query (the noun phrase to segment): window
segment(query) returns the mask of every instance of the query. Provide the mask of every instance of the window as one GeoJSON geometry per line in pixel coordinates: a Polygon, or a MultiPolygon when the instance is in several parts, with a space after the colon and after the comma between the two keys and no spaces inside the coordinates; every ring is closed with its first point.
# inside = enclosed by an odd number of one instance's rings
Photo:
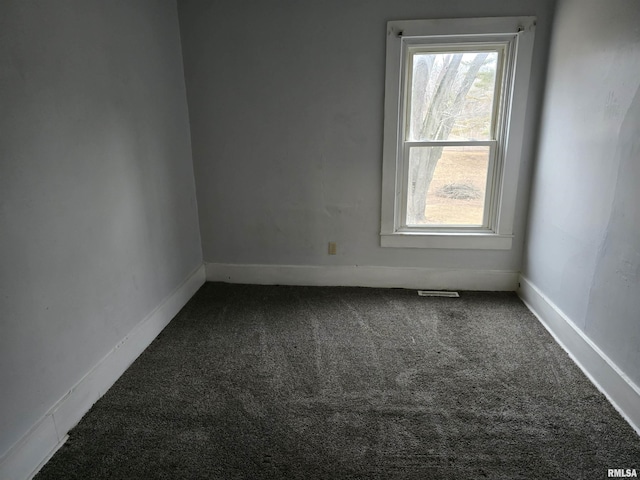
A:
{"type": "Polygon", "coordinates": [[[533,17],[394,21],[387,24],[387,64],[386,69],[381,246],[402,247],[492,249],[510,249],[512,244],[513,225],[535,21],[533,17]]]}

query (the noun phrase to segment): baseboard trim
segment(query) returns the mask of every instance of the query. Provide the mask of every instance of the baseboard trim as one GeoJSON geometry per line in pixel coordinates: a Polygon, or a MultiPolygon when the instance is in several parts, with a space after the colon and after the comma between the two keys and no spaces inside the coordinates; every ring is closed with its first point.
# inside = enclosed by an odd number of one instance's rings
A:
{"type": "Polygon", "coordinates": [[[604,395],[640,437],[640,388],[630,379],[620,369],[603,351],[578,328],[570,318],[565,314],[528,279],[520,275],[518,294],[525,304],[569,355],[572,360],[576,363],[590,380],[604,395]]]}
{"type": "Polygon", "coordinates": [[[48,413],[33,426],[7,453],[0,461],[0,477],[4,480],[24,480],[32,478],[66,440],[68,431],[74,427],[97,400],[103,395],[167,325],[179,311],[203,284],[206,278],[204,264],[193,272],[166,298],[148,315],[137,324],[111,351],[89,370],[83,378],[49,409],[48,413]]]}
{"type": "Polygon", "coordinates": [[[349,266],[270,265],[206,263],[206,276],[208,281],[215,281],[245,284],[279,285],[334,286],[350,286],[439,290],[471,290],[516,291],[519,272],[510,271],[437,269],[416,267],[349,266]]]}

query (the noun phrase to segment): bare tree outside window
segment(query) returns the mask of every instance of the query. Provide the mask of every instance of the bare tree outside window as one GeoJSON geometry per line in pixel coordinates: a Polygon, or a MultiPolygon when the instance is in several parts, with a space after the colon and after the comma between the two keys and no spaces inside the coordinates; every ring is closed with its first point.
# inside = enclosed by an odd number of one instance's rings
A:
{"type": "Polygon", "coordinates": [[[517,188],[521,163],[536,18],[527,16],[407,20],[387,21],[381,219],[380,239],[382,247],[411,248],[504,250],[512,248],[517,207],[517,188]]]}
{"type": "MultiPolygon", "coordinates": [[[[435,53],[429,52],[414,52],[410,66],[411,82],[409,91],[407,141],[490,140],[492,133],[498,52],[486,52],[435,53]]],[[[418,225],[430,223],[425,215],[428,198],[427,194],[437,166],[447,148],[442,146],[418,146],[410,148],[408,177],[407,214],[407,224],[418,225]]]]}

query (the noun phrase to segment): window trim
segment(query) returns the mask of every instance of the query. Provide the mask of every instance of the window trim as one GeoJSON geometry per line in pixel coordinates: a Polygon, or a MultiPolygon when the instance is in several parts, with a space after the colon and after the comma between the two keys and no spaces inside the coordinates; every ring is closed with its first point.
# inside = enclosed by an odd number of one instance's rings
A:
{"type": "MultiPolygon", "coordinates": [[[[512,245],[516,195],[520,167],[536,17],[487,17],[481,18],[392,21],[387,23],[387,62],[386,67],[381,226],[381,246],[386,247],[488,249],[510,249],[512,245]],[[497,124],[496,139],[496,167],[490,180],[494,188],[487,196],[489,214],[484,217],[489,220],[482,226],[407,227],[403,225],[406,196],[403,159],[406,141],[402,138],[404,123],[406,78],[404,54],[406,49],[417,44],[433,45],[461,43],[478,44],[482,42],[489,44],[503,43],[509,38],[513,39],[510,52],[505,54],[504,101],[499,114],[505,116],[503,122],[497,124]]],[[[441,141],[446,144],[455,142],[441,141]]]]}

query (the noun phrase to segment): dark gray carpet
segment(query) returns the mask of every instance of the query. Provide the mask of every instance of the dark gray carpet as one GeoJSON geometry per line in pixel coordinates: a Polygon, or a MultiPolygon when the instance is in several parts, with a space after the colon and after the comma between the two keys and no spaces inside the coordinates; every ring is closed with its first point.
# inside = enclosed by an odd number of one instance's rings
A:
{"type": "Polygon", "coordinates": [[[477,479],[606,479],[608,468],[640,468],[640,438],[587,379],[513,293],[462,293],[459,299],[418,297],[415,291],[385,289],[249,286],[207,283],[156,340],[71,432],[69,439],[35,479],[477,479]]]}

